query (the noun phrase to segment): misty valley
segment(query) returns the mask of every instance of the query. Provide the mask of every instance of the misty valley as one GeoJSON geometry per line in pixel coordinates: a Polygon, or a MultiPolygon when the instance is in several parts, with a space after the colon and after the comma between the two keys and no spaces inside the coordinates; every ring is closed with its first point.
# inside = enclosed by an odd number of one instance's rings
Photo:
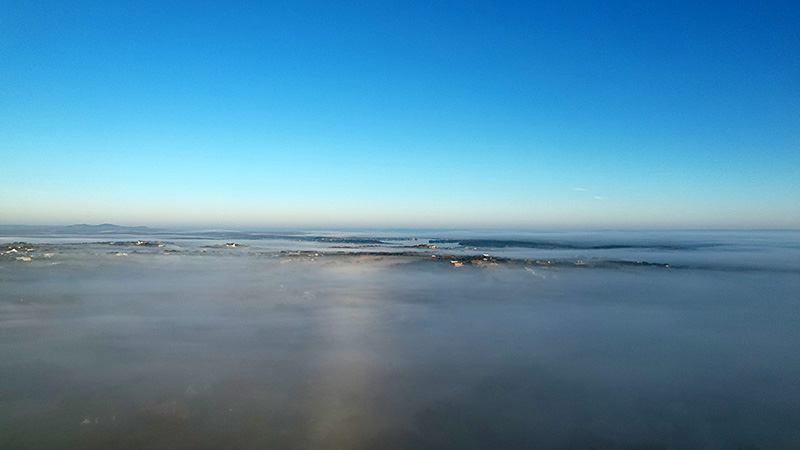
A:
{"type": "Polygon", "coordinates": [[[796,232],[622,232],[525,234],[491,233],[419,235],[408,232],[377,233],[259,234],[213,232],[170,233],[142,230],[98,233],[4,230],[0,246],[0,448],[295,449],[514,449],[646,448],[651,449],[790,449],[800,440],[800,235],[796,232]]]}

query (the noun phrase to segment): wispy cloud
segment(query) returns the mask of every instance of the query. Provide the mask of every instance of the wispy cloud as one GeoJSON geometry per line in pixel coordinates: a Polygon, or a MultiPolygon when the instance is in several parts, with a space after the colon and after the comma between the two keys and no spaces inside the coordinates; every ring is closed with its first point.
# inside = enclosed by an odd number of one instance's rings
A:
{"type": "Polygon", "coordinates": [[[588,192],[590,190],[586,188],[575,187],[570,188],[574,191],[586,192],[588,194],[586,195],[591,195],[594,199],[603,201],[606,198],[596,195],[594,195],[588,192]]]}

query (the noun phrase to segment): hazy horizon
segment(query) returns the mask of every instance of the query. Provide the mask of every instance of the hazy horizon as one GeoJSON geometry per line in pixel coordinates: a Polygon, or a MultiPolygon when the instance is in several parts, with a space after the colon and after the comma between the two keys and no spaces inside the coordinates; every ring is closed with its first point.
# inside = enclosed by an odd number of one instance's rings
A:
{"type": "Polygon", "coordinates": [[[419,226],[401,227],[340,225],[342,226],[284,225],[271,225],[201,224],[190,224],[184,225],[176,224],[132,223],[124,224],[107,222],[88,223],[84,222],[64,223],[0,223],[1,228],[45,228],[49,227],[62,228],[83,226],[92,227],[112,226],[124,229],[128,228],[132,229],[144,227],[156,231],[199,231],[203,230],[216,231],[259,232],[286,232],[293,231],[307,233],[311,233],[315,231],[336,232],[361,232],[368,233],[386,231],[430,232],[442,231],[453,232],[516,232],[528,233],[614,232],[694,232],[734,232],[785,231],[789,232],[800,231],[800,227],[771,228],[720,227],[599,227],[561,226],[540,227],[506,226],[483,227],[477,226],[473,227],[439,226],[423,227],[419,226]]]}

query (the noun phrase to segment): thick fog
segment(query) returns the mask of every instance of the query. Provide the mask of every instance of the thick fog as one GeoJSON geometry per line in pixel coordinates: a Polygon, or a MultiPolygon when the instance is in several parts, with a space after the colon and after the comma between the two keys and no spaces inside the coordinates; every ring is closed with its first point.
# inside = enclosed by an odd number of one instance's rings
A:
{"type": "MultiPolygon", "coordinates": [[[[110,245],[101,239],[30,239],[12,255],[11,238],[4,239],[0,282],[0,448],[41,448],[414,449],[747,448],[788,449],[800,446],[800,241],[796,233],[756,235],[725,234],[669,237],[670,246],[613,234],[603,242],[633,242],[632,246],[598,249],[586,244],[604,236],[573,237],[570,248],[468,247],[450,243],[451,250],[415,249],[421,256],[379,254],[396,248],[247,240],[243,246],[226,248],[225,241],[185,240],[147,248],[130,243],[110,245]],[[485,253],[514,259],[458,266],[441,257],[485,253]],[[523,258],[559,258],[577,263],[558,266],[524,263],[523,258]],[[663,263],[654,267],[605,262],[618,260],[663,263]]],[[[551,236],[551,242],[565,242],[569,237],[551,236]]]]}

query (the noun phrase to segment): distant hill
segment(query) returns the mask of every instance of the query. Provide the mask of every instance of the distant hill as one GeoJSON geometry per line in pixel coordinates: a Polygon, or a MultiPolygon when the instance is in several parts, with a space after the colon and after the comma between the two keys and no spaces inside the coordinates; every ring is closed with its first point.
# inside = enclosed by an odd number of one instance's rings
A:
{"type": "Polygon", "coordinates": [[[151,229],[145,226],[138,226],[132,227],[116,225],[116,224],[105,223],[105,224],[94,225],[84,224],[75,224],[64,227],[62,227],[75,232],[89,232],[93,233],[102,232],[135,232],[150,231],[151,229]]]}
{"type": "Polygon", "coordinates": [[[137,234],[150,233],[158,231],[145,226],[123,226],[107,223],[97,225],[83,224],[76,224],[65,226],[17,225],[0,225],[0,234],[45,235],[53,234],[56,235],[65,234],[69,235],[100,234],[137,234]]]}
{"type": "Polygon", "coordinates": [[[97,225],[85,224],[76,224],[64,226],[30,225],[0,225],[0,236],[70,236],[131,235],[143,238],[147,236],[164,236],[169,235],[171,239],[214,239],[230,241],[237,240],[283,240],[321,242],[336,244],[346,244],[373,245],[384,244],[386,239],[363,236],[359,237],[355,236],[322,236],[299,233],[270,233],[223,230],[194,231],[186,230],[150,228],[146,226],[123,226],[107,223],[97,225]]]}

